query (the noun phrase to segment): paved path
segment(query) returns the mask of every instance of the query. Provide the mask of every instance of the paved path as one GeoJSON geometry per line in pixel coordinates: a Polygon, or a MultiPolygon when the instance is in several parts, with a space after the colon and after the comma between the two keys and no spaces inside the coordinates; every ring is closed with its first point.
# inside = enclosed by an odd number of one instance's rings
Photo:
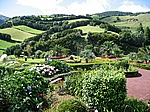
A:
{"type": "Polygon", "coordinates": [[[150,99],[150,70],[139,69],[139,73],[143,76],[139,77],[137,77],[127,78],[127,95],[129,96],[133,96],[131,97],[137,98],[145,102],[148,102],[150,99]]]}

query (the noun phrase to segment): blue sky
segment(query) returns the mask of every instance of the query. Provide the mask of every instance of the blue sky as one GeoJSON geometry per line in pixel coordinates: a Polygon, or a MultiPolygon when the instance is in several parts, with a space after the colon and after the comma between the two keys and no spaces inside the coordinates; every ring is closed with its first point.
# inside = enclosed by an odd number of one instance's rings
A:
{"type": "Polygon", "coordinates": [[[91,14],[98,13],[106,11],[115,11],[134,12],[145,12],[150,11],[150,0],[0,0],[0,14],[2,14],[9,17],[19,16],[28,15],[42,15],[61,14],[77,14],[75,15],[84,14],[91,14]]]}

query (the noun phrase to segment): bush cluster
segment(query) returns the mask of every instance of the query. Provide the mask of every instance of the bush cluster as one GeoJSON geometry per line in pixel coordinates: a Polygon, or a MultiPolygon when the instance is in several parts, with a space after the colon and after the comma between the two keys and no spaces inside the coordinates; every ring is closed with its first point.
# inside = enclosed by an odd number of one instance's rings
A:
{"type": "Polygon", "coordinates": [[[58,108],[58,112],[87,112],[87,107],[84,105],[85,104],[80,101],[76,99],[68,99],[70,100],[66,100],[62,102],[61,102],[58,108]]]}
{"type": "Polygon", "coordinates": [[[101,112],[102,112],[105,110],[119,112],[122,107],[124,103],[124,100],[126,96],[126,79],[124,73],[121,73],[117,71],[112,70],[108,67],[100,66],[102,67],[98,69],[100,70],[94,70],[82,73],[82,77],[81,75],[74,76],[71,76],[65,80],[65,85],[67,88],[67,89],[71,94],[80,96],[85,103],[90,107],[88,108],[96,108],[101,112]]]}
{"type": "Polygon", "coordinates": [[[43,106],[45,100],[44,96],[46,95],[48,87],[48,82],[44,80],[42,76],[36,72],[34,71],[22,71],[24,72],[13,74],[15,73],[6,76],[1,80],[0,81],[0,105],[0,111],[13,111],[22,112],[33,111],[37,111],[43,108],[44,104],[43,106]]]}

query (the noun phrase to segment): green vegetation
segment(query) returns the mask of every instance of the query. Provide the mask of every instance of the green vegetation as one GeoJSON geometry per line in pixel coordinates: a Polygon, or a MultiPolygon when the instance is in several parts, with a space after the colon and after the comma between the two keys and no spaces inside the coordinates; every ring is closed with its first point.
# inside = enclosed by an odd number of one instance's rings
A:
{"type": "Polygon", "coordinates": [[[76,99],[68,99],[70,100],[65,100],[62,102],[60,104],[58,108],[58,112],[67,112],[65,111],[70,112],[88,112],[87,109],[87,107],[80,101],[76,99]]]}
{"type": "Polygon", "coordinates": [[[1,53],[2,55],[3,51],[4,53],[8,46],[9,47],[10,47],[17,44],[18,43],[13,42],[9,42],[2,40],[0,40],[0,55],[1,53]]]}
{"type": "Polygon", "coordinates": [[[148,21],[150,21],[149,17],[150,19],[150,14],[139,14],[141,15],[133,16],[112,16],[102,19],[102,21],[107,22],[111,24],[113,24],[121,28],[123,28],[128,27],[126,28],[130,27],[131,30],[135,31],[136,29],[139,25],[141,22],[143,24],[144,28],[149,27],[150,27],[150,22],[148,21]],[[117,21],[117,17],[121,18],[120,19],[120,21],[117,21]]]}
{"type": "Polygon", "coordinates": [[[72,20],[68,20],[69,23],[71,23],[79,21],[90,20],[88,19],[74,19],[72,20]]]}
{"type": "Polygon", "coordinates": [[[0,33],[4,33],[9,34],[11,35],[11,39],[14,40],[18,41],[22,41],[27,38],[35,36],[35,35],[22,31],[14,28],[6,28],[4,29],[0,29],[0,33]]]}
{"type": "Polygon", "coordinates": [[[15,28],[28,33],[34,34],[38,35],[36,34],[40,34],[44,32],[44,31],[39,30],[31,28],[27,26],[23,25],[18,25],[20,26],[13,26],[13,28],[15,28]]]}
{"type": "Polygon", "coordinates": [[[98,26],[80,26],[82,27],[78,27],[74,29],[80,29],[84,32],[82,33],[95,32],[104,32],[104,29],[103,29],[98,26]]]}

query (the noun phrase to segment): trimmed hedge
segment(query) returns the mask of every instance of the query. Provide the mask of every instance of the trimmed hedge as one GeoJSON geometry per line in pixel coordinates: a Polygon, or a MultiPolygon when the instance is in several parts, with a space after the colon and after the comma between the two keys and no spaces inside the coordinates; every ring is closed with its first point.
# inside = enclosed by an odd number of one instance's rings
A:
{"type": "Polygon", "coordinates": [[[60,105],[58,107],[58,112],[87,112],[87,107],[84,105],[86,104],[84,104],[80,101],[76,99],[68,99],[70,100],[66,100],[60,103],[60,105]]]}

